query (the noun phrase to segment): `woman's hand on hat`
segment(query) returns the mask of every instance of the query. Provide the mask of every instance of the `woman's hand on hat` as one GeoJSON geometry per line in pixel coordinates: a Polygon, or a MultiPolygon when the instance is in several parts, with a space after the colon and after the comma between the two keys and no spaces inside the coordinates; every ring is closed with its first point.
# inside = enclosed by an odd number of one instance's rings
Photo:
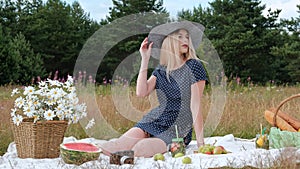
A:
{"type": "Polygon", "coordinates": [[[152,41],[148,46],[149,41],[148,43],[148,38],[146,37],[143,41],[141,45],[140,50],[139,50],[142,57],[143,58],[148,60],[150,59],[151,51],[153,43],[152,41]]]}

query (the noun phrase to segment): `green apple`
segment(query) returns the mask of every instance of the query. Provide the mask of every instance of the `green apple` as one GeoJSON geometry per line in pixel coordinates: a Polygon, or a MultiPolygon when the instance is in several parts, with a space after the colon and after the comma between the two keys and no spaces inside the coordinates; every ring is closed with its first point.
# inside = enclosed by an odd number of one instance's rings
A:
{"type": "Polygon", "coordinates": [[[192,159],[189,157],[185,157],[182,159],[182,163],[185,164],[191,164],[192,163],[192,159]]]}

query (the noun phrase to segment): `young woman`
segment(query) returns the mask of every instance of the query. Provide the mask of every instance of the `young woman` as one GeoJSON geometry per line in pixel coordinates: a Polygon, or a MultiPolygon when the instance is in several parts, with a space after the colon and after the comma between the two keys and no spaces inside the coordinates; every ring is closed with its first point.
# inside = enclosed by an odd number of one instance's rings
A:
{"type": "Polygon", "coordinates": [[[163,153],[167,151],[167,145],[171,143],[172,138],[176,138],[175,124],[177,126],[179,137],[184,138],[184,144],[187,145],[191,142],[193,126],[196,134],[197,146],[204,145],[203,130],[203,119],[201,111],[201,98],[205,85],[206,79],[206,73],[199,59],[197,59],[194,48],[198,47],[201,41],[204,27],[197,23],[186,21],[181,22],[168,23],[156,27],[150,31],[148,38],[145,38],[140,47],[140,53],[142,58],[136,89],[137,96],[143,97],[147,96],[155,90],[158,96],[159,106],[153,109],[148,113],[132,128],[126,132],[117,140],[104,143],[100,146],[105,154],[109,155],[113,152],[127,150],[133,150],[135,156],[150,157],[157,153],[163,153]],[[159,58],[160,64],[152,73],[148,80],[147,73],[149,60],[151,56],[159,58]]]}

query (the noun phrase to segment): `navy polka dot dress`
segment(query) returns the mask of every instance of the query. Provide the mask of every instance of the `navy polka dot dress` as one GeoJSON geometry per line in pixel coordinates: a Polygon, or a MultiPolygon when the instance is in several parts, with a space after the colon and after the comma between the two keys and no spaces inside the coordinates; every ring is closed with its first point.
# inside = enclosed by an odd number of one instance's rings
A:
{"type": "Polygon", "coordinates": [[[177,69],[173,70],[169,74],[169,80],[167,79],[166,72],[166,68],[162,66],[158,66],[152,73],[156,78],[156,84],[155,88],[156,90],[159,103],[159,106],[153,109],[142,118],[135,126],[140,128],[151,135],[152,137],[156,137],[162,139],[166,144],[170,144],[172,142],[172,138],[176,138],[175,125],[177,125],[179,137],[183,138],[186,145],[190,143],[192,136],[192,132],[193,122],[192,113],[190,107],[191,89],[191,85],[201,80],[207,80],[206,73],[199,59],[191,59],[186,61],[184,65],[177,69]]]}

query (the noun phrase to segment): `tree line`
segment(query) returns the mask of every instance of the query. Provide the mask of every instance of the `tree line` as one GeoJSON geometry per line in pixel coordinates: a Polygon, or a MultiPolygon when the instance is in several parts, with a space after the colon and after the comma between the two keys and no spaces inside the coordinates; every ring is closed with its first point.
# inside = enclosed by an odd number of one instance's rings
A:
{"type": "MultiPolygon", "coordinates": [[[[50,76],[52,72],[59,71],[61,77],[72,75],[77,58],[84,45],[91,36],[103,26],[107,26],[117,19],[133,14],[149,12],[166,15],[166,19],[170,20],[168,11],[163,6],[163,0],[112,0],[113,4],[107,16],[99,21],[95,21],[82,8],[78,2],[70,4],[60,0],[18,0],[14,1],[6,0],[0,0],[0,85],[11,84],[27,84],[32,82],[33,78],[45,78],[50,76]]],[[[269,9],[268,14],[264,17],[263,12],[267,7],[258,0],[213,0],[206,9],[199,4],[192,9],[178,11],[177,20],[182,19],[202,23],[205,27],[205,34],[215,47],[223,64],[226,76],[231,80],[238,78],[246,82],[250,78],[253,82],[264,84],[272,80],[279,84],[295,84],[300,81],[300,15],[288,19],[279,19],[280,10],[269,9]]],[[[114,70],[120,62],[129,55],[138,51],[141,42],[147,35],[146,34],[127,38],[110,49],[97,71],[96,81],[102,83],[104,78],[109,79],[113,76],[114,70]]],[[[300,14],[300,5],[297,5],[298,14],[300,14]]],[[[156,25],[148,25],[148,29],[156,25]]]]}

